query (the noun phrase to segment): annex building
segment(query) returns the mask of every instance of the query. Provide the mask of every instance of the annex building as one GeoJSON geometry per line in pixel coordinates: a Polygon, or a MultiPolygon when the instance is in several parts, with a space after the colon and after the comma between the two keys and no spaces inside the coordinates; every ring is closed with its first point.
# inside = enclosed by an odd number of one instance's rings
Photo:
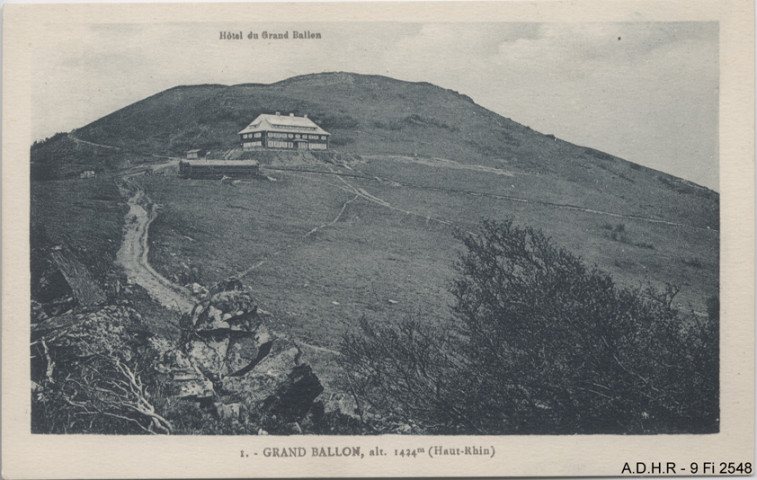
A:
{"type": "Polygon", "coordinates": [[[178,175],[180,178],[203,179],[220,179],[224,177],[242,178],[255,177],[260,175],[259,163],[254,160],[214,160],[193,159],[180,161],[178,175]]]}
{"type": "Polygon", "coordinates": [[[305,115],[301,117],[294,116],[294,114],[282,115],[277,111],[276,114],[261,114],[244,129],[239,132],[241,142],[244,150],[252,150],[261,148],[270,149],[313,150],[328,150],[330,134],[324,130],[305,115]]]}

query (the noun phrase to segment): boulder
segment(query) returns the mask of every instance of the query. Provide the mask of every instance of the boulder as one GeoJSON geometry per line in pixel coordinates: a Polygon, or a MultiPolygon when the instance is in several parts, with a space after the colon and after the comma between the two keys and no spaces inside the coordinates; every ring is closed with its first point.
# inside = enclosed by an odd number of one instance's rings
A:
{"type": "Polygon", "coordinates": [[[193,295],[198,296],[204,296],[208,294],[208,290],[203,286],[196,282],[191,283],[185,286],[190,290],[193,295]]]}
{"type": "Polygon", "coordinates": [[[250,292],[245,288],[228,291],[222,291],[209,295],[195,306],[190,316],[191,327],[196,332],[210,332],[218,330],[249,331],[255,331],[257,316],[257,305],[250,292]]]}
{"type": "Polygon", "coordinates": [[[182,333],[181,352],[171,357],[169,369],[176,396],[200,400],[205,406],[214,407],[219,419],[245,420],[247,411],[254,412],[266,430],[282,433],[297,433],[317,397],[323,392],[324,388],[310,366],[301,363],[302,351],[293,342],[270,331],[258,316],[258,308],[251,291],[237,280],[231,279],[215,285],[190,313],[181,319],[182,333]]]}
{"type": "Polygon", "coordinates": [[[214,405],[217,417],[223,420],[227,420],[245,422],[246,418],[244,405],[240,403],[225,404],[217,401],[214,405]]]}
{"type": "Polygon", "coordinates": [[[211,380],[224,390],[225,377],[244,375],[257,365],[271,350],[275,338],[257,317],[257,306],[250,289],[233,279],[222,282],[212,287],[204,299],[197,304],[190,314],[182,318],[182,349],[190,360],[211,380]]]}
{"type": "Polygon", "coordinates": [[[323,387],[309,365],[301,364],[293,368],[284,382],[280,384],[274,393],[263,402],[262,410],[265,416],[269,418],[269,423],[273,422],[278,425],[284,425],[302,421],[310,410],[315,400],[323,391],[323,387]]]}
{"type": "Polygon", "coordinates": [[[228,337],[217,337],[215,338],[196,338],[189,341],[186,345],[186,354],[197,366],[204,374],[212,379],[220,378],[227,370],[225,366],[225,357],[226,351],[230,342],[228,337]]]}
{"type": "MultiPolygon", "coordinates": [[[[221,379],[222,390],[228,392],[235,392],[244,396],[246,402],[250,404],[262,403],[274,394],[280,385],[286,382],[291,369],[295,364],[294,359],[297,353],[296,347],[288,347],[283,340],[278,339],[269,341],[270,351],[256,363],[251,362],[252,368],[238,371],[221,379]]],[[[261,353],[266,353],[263,343],[260,348],[261,353]]]]}
{"type": "Polygon", "coordinates": [[[168,395],[178,398],[196,400],[202,402],[212,399],[215,395],[214,386],[212,382],[202,371],[199,365],[183,352],[175,347],[168,341],[160,337],[154,337],[150,339],[151,347],[158,353],[154,362],[156,372],[166,375],[169,381],[168,395]]]}

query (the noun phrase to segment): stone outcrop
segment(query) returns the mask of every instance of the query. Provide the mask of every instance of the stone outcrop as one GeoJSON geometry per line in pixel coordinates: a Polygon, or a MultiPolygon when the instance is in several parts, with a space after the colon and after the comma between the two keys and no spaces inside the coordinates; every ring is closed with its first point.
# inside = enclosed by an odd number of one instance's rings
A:
{"type": "Polygon", "coordinates": [[[157,372],[165,376],[168,385],[167,394],[175,398],[194,400],[204,405],[211,404],[215,396],[214,386],[193,359],[164,338],[155,337],[150,339],[151,346],[159,353],[154,362],[154,367],[157,372]]]}
{"type": "Polygon", "coordinates": [[[316,399],[323,391],[323,387],[309,365],[303,364],[294,367],[289,374],[284,382],[279,385],[274,393],[263,402],[263,413],[267,416],[279,419],[301,419],[305,417],[316,399]]]}
{"type": "Polygon", "coordinates": [[[234,280],[215,286],[180,322],[182,331],[179,343],[151,333],[129,301],[52,316],[37,302],[32,302],[32,380],[35,416],[44,410],[42,406],[61,399],[66,420],[62,427],[66,431],[88,431],[80,419],[96,411],[104,412],[98,428],[108,433],[170,433],[176,421],[181,425],[186,411],[193,419],[192,428],[215,429],[214,424],[231,426],[233,432],[267,432],[275,434],[291,434],[323,431],[324,401],[318,400],[325,388],[311,366],[301,360],[309,358],[296,343],[271,331],[259,316],[256,302],[250,290],[234,280]]]}
{"type": "Polygon", "coordinates": [[[180,369],[181,375],[174,374],[174,385],[183,382],[183,387],[174,388],[180,398],[194,399],[206,403],[212,398],[215,411],[218,418],[242,421],[252,411],[260,421],[270,423],[273,418],[275,425],[296,423],[304,418],[323,388],[310,366],[298,363],[302,353],[294,343],[271,332],[259,316],[256,302],[251,291],[236,280],[229,280],[212,287],[207,294],[181,322],[182,331],[180,351],[173,354],[173,373],[180,369]],[[204,379],[197,377],[199,371],[204,379]]]}
{"type": "Polygon", "coordinates": [[[257,306],[250,291],[237,283],[231,283],[211,292],[195,306],[191,313],[181,320],[182,331],[181,344],[182,350],[197,366],[205,375],[215,382],[220,382],[223,378],[251,368],[270,352],[271,335],[257,317],[257,306]]]}

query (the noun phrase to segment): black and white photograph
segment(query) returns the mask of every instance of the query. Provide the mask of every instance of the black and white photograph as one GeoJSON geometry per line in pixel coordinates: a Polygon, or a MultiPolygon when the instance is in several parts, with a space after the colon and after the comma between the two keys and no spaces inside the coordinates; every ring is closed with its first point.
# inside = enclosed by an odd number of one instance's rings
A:
{"type": "MultiPolygon", "coordinates": [[[[23,275],[3,278],[4,312],[9,288],[16,289],[17,317],[4,314],[3,347],[9,342],[8,321],[26,358],[13,369],[28,389],[16,392],[25,414],[13,422],[31,442],[101,441],[133,447],[158,439],[227,443],[226,461],[250,476],[365,475],[360,466],[373,461],[373,476],[404,475],[458,460],[491,475],[509,475],[518,441],[662,441],[701,445],[732,436],[723,378],[734,357],[723,357],[729,340],[749,342],[729,352],[753,357],[753,311],[736,312],[734,275],[741,268],[723,228],[736,202],[720,202],[728,192],[724,150],[745,139],[723,139],[729,25],[713,17],[582,16],[561,22],[552,16],[488,17],[414,15],[401,3],[396,17],[379,16],[353,21],[312,14],[319,6],[348,14],[355,5],[247,3],[189,20],[181,5],[164,5],[143,21],[119,7],[21,6],[5,17],[5,35],[24,30],[24,131],[16,138],[3,137],[21,156],[3,159],[17,164],[28,233],[25,249],[13,255],[23,275]],[[258,460],[285,466],[281,471],[255,472],[258,460]]],[[[620,457],[608,470],[570,464],[518,474],[752,474],[753,447],[727,458],[620,457]]],[[[753,365],[739,372],[749,431],[744,447],[753,439],[753,365]]],[[[754,174],[753,144],[742,163],[754,174]]],[[[753,251],[747,246],[744,268],[753,270],[753,251]]],[[[492,2],[485,11],[519,2],[492,2]]],[[[4,108],[4,126],[12,122],[12,111],[4,108]]]]}

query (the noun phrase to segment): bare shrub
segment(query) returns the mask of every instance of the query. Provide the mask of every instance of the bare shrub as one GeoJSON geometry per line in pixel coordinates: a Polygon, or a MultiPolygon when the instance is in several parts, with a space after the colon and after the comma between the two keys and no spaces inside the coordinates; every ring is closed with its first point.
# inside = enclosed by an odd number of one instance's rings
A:
{"type": "Polygon", "coordinates": [[[108,306],[101,310],[50,318],[44,317],[32,319],[32,433],[141,433],[166,434],[171,432],[172,426],[154,407],[154,374],[151,364],[153,353],[145,339],[147,334],[133,310],[126,307],[108,306]]]}
{"type": "Polygon", "coordinates": [[[359,330],[345,335],[339,360],[348,378],[348,388],[355,398],[361,418],[379,430],[390,430],[402,425],[409,425],[419,428],[424,432],[444,432],[476,430],[474,422],[466,417],[464,403],[467,397],[456,383],[466,370],[464,363],[468,358],[456,354],[460,343],[451,330],[429,327],[419,318],[408,317],[394,325],[384,326],[373,325],[362,317],[359,330]]]}

